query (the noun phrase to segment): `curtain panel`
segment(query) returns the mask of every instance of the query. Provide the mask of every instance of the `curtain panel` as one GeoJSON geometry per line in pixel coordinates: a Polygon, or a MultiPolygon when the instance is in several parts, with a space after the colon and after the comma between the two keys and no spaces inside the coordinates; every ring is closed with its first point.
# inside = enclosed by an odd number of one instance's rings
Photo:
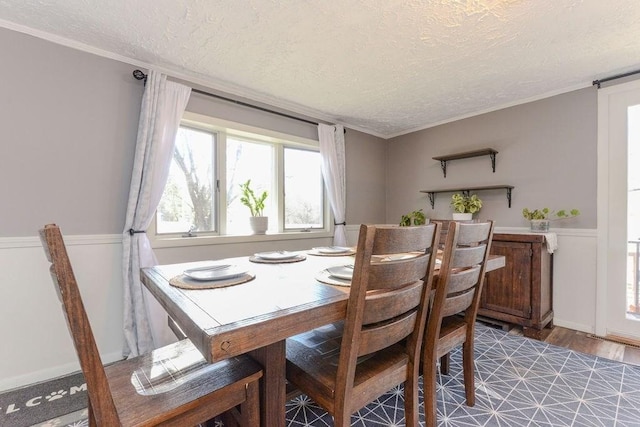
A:
{"type": "Polygon", "coordinates": [[[319,124],[318,129],[320,152],[322,160],[322,172],[331,207],[335,222],[334,237],[334,245],[341,246],[347,246],[346,231],[346,189],[345,166],[345,152],[344,129],[341,125],[334,125],[319,124]]]}
{"type": "Polygon", "coordinates": [[[123,237],[124,326],[125,341],[123,351],[124,356],[133,357],[148,352],[172,339],[165,331],[166,313],[144,287],[140,280],[140,269],[157,264],[157,260],[151,248],[146,232],[153,218],[165,186],[172,158],[177,131],[191,92],[191,88],[174,82],[167,81],[167,76],[152,70],[148,74],[142,101],[135,155],[123,237]]]}

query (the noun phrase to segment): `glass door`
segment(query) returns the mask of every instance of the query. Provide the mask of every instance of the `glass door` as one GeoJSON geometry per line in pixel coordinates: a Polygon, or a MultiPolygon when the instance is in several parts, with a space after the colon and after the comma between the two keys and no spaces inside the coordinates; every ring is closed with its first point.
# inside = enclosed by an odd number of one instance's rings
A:
{"type": "Polygon", "coordinates": [[[640,321],[640,225],[640,105],[632,105],[627,107],[628,130],[627,143],[628,156],[627,169],[628,182],[627,189],[627,229],[628,243],[626,295],[626,317],[633,320],[640,321]]]}
{"type": "Polygon", "coordinates": [[[598,94],[599,121],[598,150],[598,293],[596,312],[596,331],[597,335],[640,339],[640,168],[640,82],[632,82],[601,89],[598,94]]]}

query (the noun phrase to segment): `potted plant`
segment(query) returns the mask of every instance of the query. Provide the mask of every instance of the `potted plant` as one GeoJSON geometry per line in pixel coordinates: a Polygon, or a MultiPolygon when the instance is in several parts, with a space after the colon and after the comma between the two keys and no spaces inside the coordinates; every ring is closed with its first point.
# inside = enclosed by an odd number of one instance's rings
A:
{"type": "Polygon", "coordinates": [[[399,225],[401,226],[424,225],[426,222],[426,218],[424,213],[422,209],[418,209],[420,210],[415,210],[405,215],[402,215],[401,220],[399,225]]]}
{"type": "Polygon", "coordinates": [[[482,206],[482,200],[476,195],[468,195],[459,193],[452,194],[451,205],[454,211],[453,216],[453,220],[471,220],[474,214],[480,210],[482,206]]]}
{"type": "Polygon", "coordinates": [[[554,220],[563,219],[574,217],[580,214],[579,209],[572,209],[568,211],[564,209],[556,211],[552,211],[548,208],[529,210],[528,208],[524,208],[522,212],[524,218],[530,221],[530,229],[534,232],[548,232],[549,230],[550,221],[554,220]]]}
{"type": "Polygon", "coordinates": [[[266,190],[261,193],[260,196],[256,196],[254,190],[250,187],[251,183],[250,179],[240,185],[242,193],[242,195],[240,199],[241,203],[248,207],[251,213],[250,224],[254,234],[265,234],[268,227],[268,217],[264,216],[265,201],[268,195],[266,190]]]}

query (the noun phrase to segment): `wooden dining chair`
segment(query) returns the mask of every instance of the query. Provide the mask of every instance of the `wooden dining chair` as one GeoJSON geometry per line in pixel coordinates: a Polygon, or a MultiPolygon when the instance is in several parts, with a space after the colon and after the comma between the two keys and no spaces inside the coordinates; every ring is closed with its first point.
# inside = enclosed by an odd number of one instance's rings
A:
{"type": "Polygon", "coordinates": [[[89,421],[89,426],[187,426],[202,423],[230,410],[235,414],[235,419],[243,426],[252,427],[259,424],[259,401],[258,382],[262,375],[261,367],[249,357],[239,357],[212,364],[207,362],[189,340],[183,340],[156,350],[148,354],[103,366],[59,227],[51,223],[39,231],[47,257],[52,264],[50,269],[87,385],[89,421]]]}
{"type": "Polygon", "coordinates": [[[478,223],[463,223],[450,221],[448,227],[438,278],[432,295],[426,328],[423,349],[423,370],[425,417],[427,426],[436,426],[436,361],[440,358],[441,373],[447,374],[449,369],[449,352],[458,345],[463,344],[463,371],[466,402],[469,407],[475,405],[474,365],[474,340],[475,324],[493,232],[493,221],[478,223]]]}
{"type": "Polygon", "coordinates": [[[332,414],[335,426],[349,426],[352,413],[363,407],[397,385],[404,383],[404,405],[406,426],[418,426],[418,387],[420,351],[426,317],[426,306],[433,276],[435,252],[440,230],[439,223],[424,226],[406,227],[361,225],[345,320],[291,338],[286,340],[287,380],[332,414]]]}

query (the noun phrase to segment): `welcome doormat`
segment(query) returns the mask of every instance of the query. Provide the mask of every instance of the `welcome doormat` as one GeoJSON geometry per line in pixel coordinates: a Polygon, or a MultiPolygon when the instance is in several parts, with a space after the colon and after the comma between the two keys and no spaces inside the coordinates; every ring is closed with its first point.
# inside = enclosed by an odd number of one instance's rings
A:
{"type": "Polygon", "coordinates": [[[0,394],[0,426],[26,427],[86,408],[87,402],[86,384],[83,374],[79,372],[70,375],[8,391],[0,394]]]}

